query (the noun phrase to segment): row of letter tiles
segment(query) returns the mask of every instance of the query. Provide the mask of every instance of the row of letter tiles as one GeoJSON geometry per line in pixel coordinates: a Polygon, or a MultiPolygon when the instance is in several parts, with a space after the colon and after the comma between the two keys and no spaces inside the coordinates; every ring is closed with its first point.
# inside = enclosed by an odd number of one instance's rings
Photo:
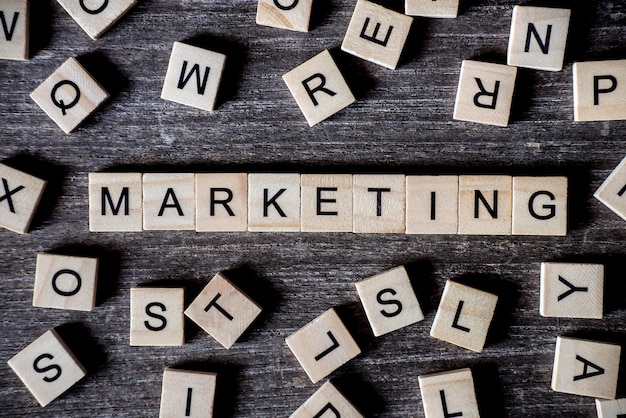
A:
{"type": "Polygon", "coordinates": [[[89,173],[89,208],[90,231],[194,230],[199,232],[220,231],[400,233],[416,234],[525,235],[567,235],[567,177],[518,177],[494,175],[446,176],[407,176],[399,174],[368,175],[334,174],[186,173],[89,173]]]}

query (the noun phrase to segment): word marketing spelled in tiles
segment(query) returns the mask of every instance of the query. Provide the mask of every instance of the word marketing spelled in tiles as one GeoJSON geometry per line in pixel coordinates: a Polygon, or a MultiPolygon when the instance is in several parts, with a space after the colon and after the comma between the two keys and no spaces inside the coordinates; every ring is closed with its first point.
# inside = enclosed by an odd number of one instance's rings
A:
{"type": "Polygon", "coordinates": [[[94,232],[112,232],[117,231],[130,232],[143,230],[143,212],[142,173],[89,173],[89,231],[94,232]]]}
{"type": "Polygon", "coordinates": [[[583,121],[626,120],[626,59],[614,60],[583,62],[577,62],[573,64],[574,121],[583,121]]]}
{"type": "Polygon", "coordinates": [[[301,195],[300,174],[294,173],[281,174],[249,173],[248,178],[248,231],[300,232],[301,216],[300,199],[301,195]]]}
{"type": "Polygon", "coordinates": [[[406,192],[405,175],[398,174],[384,175],[358,175],[353,176],[354,185],[353,194],[353,232],[358,233],[405,233],[405,196],[406,192]]]}
{"type": "Polygon", "coordinates": [[[197,173],[195,179],[196,203],[196,231],[200,232],[213,231],[248,231],[248,173],[197,173]]]}
{"type": "Polygon", "coordinates": [[[462,369],[419,376],[418,379],[426,418],[456,417],[471,418],[480,418],[472,373],[469,368],[462,369]]]}
{"type": "Polygon", "coordinates": [[[85,311],[91,311],[95,308],[99,258],[81,257],[41,253],[37,255],[36,274],[33,298],[33,306],[85,311]]]}
{"type": "Polygon", "coordinates": [[[8,361],[8,364],[18,376],[43,408],[66,391],[86,375],[86,371],[56,332],[54,329],[50,329],[8,361]]]}
{"type": "Polygon", "coordinates": [[[0,180],[3,184],[0,188],[0,227],[22,234],[28,232],[32,220],[44,191],[47,182],[38,178],[0,163],[0,180]]]}
{"type": "Polygon", "coordinates": [[[512,235],[542,235],[563,236],[567,235],[567,209],[568,183],[567,177],[513,177],[512,235]]]}
{"type": "Polygon", "coordinates": [[[554,363],[551,386],[554,391],[584,396],[588,396],[605,399],[615,399],[616,393],[621,349],[620,345],[572,338],[557,337],[554,363]]]}
{"type": "Polygon", "coordinates": [[[459,0],[439,0],[435,1],[429,0],[405,0],[405,14],[412,16],[418,16],[436,18],[456,18],[458,14],[459,4],[459,0]]]}
{"type": "Polygon", "coordinates": [[[260,25],[303,32],[309,32],[309,27],[313,0],[258,0],[256,19],[256,23],[260,25]]]}
{"type": "Polygon", "coordinates": [[[131,305],[130,346],[182,346],[184,342],[184,288],[133,287],[130,292],[131,305]]]}
{"type": "Polygon", "coordinates": [[[301,174],[301,231],[306,232],[352,232],[353,226],[353,176],[349,174],[301,174]]]}
{"type": "Polygon", "coordinates": [[[292,418],[300,418],[323,417],[327,415],[344,418],[362,418],[363,416],[337,388],[328,380],[289,417],[292,418]]]}
{"type": "Polygon", "coordinates": [[[163,372],[163,378],[160,411],[159,418],[166,418],[187,417],[198,418],[211,418],[213,415],[213,410],[217,378],[216,373],[168,368],[163,372]]]}
{"type": "Polygon", "coordinates": [[[21,60],[29,60],[29,0],[3,0],[0,4],[0,23],[3,29],[0,35],[0,59],[21,60]]]}
{"type": "Polygon", "coordinates": [[[458,234],[458,206],[459,176],[406,176],[406,234],[458,234]]]}
{"type": "Polygon", "coordinates": [[[92,2],[94,1],[57,0],[60,4],[89,36],[93,41],[97,39],[120,19],[131,7],[135,5],[137,0],[126,0],[104,1],[92,2]]]}
{"type": "Polygon", "coordinates": [[[597,412],[598,418],[624,418],[626,415],[626,398],[622,398],[620,399],[610,400],[596,399],[595,401],[597,412]]]}
{"type": "Polygon", "coordinates": [[[341,366],[362,352],[333,308],[331,308],[297,331],[286,338],[286,343],[312,382],[315,383],[324,378],[341,366]]]}
{"type": "Polygon", "coordinates": [[[195,175],[191,173],[144,173],[143,178],[143,230],[195,230],[195,175]]]}
{"type": "Polygon", "coordinates": [[[603,311],[604,266],[600,264],[568,263],[561,263],[541,262],[540,314],[545,317],[581,318],[602,319],[603,311]]]}
{"type": "Polygon", "coordinates": [[[233,284],[221,273],[217,273],[188,307],[185,311],[185,315],[211,336],[225,348],[229,349],[260,314],[263,309],[233,284]]]}
{"type": "Polygon", "coordinates": [[[459,233],[473,235],[510,235],[512,230],[512,176],[459,176],[459,233]]]}
{"type": "Polygon", "coordinates": [[[309,125],[313,126],[345,108],[356,100],[339,69],[328,50],[325,50],[287,73],[283,75],[283,79],[305,117],[309,125]]]}

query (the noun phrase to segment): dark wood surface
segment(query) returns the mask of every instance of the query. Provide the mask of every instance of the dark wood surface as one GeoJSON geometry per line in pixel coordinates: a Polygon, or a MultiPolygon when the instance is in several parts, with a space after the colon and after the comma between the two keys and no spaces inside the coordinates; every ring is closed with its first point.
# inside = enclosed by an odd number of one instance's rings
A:
{"type": "MultiPolygon", "coordinates": [[[[511,126],[505,128],[451,121],[461,59],[473,58],[505,63],[512,7],[524,1],[463,0],[460,18],[440,20],[416,19],[401,65],[395,72],[342,53],[339,49],[354,6],[354,1],[316,0],[312,31],[303,34],[255,25],[256,0],[197,1],[143,0],[97,42],[90,39],[56,2],[49,0],[32,0],[33,58],[27,62],[0,61],[0,159],[15,167],[47,179],[50,183],[30,233],[22,236],[0,229],[0,416],[158,416],[162,370],[171,365],[219,372],[216,417],[285,417],[292,412],[320,386],[311,383],[287,347],[283,339],[330,307],[336,307],[364,352],[332,375],[334,381],[367,416],[423,417],[417,377],[422,374],[471,366],[483,416],[595,416],[594,399],[556,393],[549,389],[556,335],[571,335],[626,344],[625,223],[592,197],[592,193],[626,153],[624,121],[573,123],[572,61],[626,57],[626,3],[620,0],[575,2],[566,66],[560,73],[520,70],[511,126]],[[240,171],[557,174],[568,175],[571,183],[569,233],[566,237],[505,237],[266,233],[200,233],[188,232],[88,233],[87,172],[122,169],[136,171],[240,171]],[[137,284],[184,284],[190,300],[216,271],[223,271],[264,307],[264,314],[232,349],[226,350],[189,322],[186,345],[178,348],[129,347],[129,289],[137,284]],[[539,317],[539,265],[545,260],[579,260],[606,264],[606,313],[603,321],[555,319],[539,317]],[[89,375],[45,409],[41,409],[5,362],[52,326],[56,327],[88,369],[89,375]],[[31,307],[36,255],[41,250],[102,257],[97,309],[88,313],[31,307]],[[73,135],[66,135],[27,97],[33,89],[70,56],[77,56],[112,95],[111,99],[73,135]],[[480,355],[428,337],[443,285],[452,278],[498,293],[501,301],[485,349],[480,355]],[[159,99],[173,41],[186,40],[228,54],[228,66],[217,111],[212,114],[159,99]],[[359,101],[316,127],[309,128],[280,76],[324,49],[330,49],[359,101]],[[372,336],[353,283],[399,264],[407,264],[427,320],[377,339],[372,336]]],[[[385,3],[399,9],[400,1],[385,3]]]]}

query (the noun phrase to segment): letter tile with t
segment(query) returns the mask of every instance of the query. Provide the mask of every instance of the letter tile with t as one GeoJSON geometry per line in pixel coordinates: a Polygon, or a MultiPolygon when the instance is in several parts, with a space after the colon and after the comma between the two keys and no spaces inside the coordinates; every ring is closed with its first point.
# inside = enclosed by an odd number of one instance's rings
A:
{"type": "Polygon", "coordinates": [[[2,27],[2,32],[0,32],[0,59],[21,60],[28,60],[29,56],[29,0],[3,0],[0,4],[0,24],[2,27]]]}
{"type": "Polygon", "coordinates": [[[27,233],[44,191],[47,182],[43,180],[8,166],[0,163],[0,180],[2,184],[0,187],[0,227],[22,234],[27,233]]]}
{"type": "Polygon", "coordinates": [[[89,231],[94,232],[107,232],[118,231],[127,232],[143,230],[143,222],[142,173],[89,173],[89,231]]]}
{"type": "Polygon", "coordinates": [[[563,236],[567,235],[567,215],[568,181],[567,177],[552,177],[513,177],[512,230],[512,235],[540,235],[563,236]]]}
{"type": "Polygon", "coordinates": [[[300,174],[294,173],[249,173],[248,178],[248,231],[281,232],[299,232],[301,225],[301,212],[300,201],[301,195],[300,174]]]}
{"type": "Polygon", "coordinates": [[[57,0],[59,3],[91,38],[95,40],[97,39],[112,26],[131,8],[136,4],[137,0],[115,0],[111,1],[107,0],[57,0]]]}
{"type": "Polygon", "coordinates": [[[450,371],[418,376],[418,379],[424,410],[425,418],[450,418],[454,417],[473,418],[480,418],[472,373],[469,368],[450,371]]]}
{"type": "Polygon", "coordinates": [[[574,121],[593,121],[626,120],[626,59],[616,60],[577,62],[573,64],[573,81],[574,121]]]}
{"type": "Polygon", "coordinates": [[[600,264],[544,262],[541,265],[540,306],[540,314],[545,317],[583,318],[596,319],[602,319],[603,315],[604,283],[604,266],[600,264]]]}
{"type": "Polygon", "coordinates": [[[213,414],[214,401],[216,389],[217,377],[216,373],[186,370],[171,368],[166,368],[163,374],[163,378],[160,411],[159,418],[166,418],[184,417],[199,418],[211,418],[213,414]]]}
{"type": "Polygon", "coordinates": [[[195,230],[195,173],[143,173],[143,230],[195,230]]]}
{"type": "Polygon", "coordinates": [[[354,186],[353,193],[353,232],[358,233],[405,233],[405,175],[353,175],[354,186]]]}
{"type": "Polygon", "coordinates": [[[346,418],[362,418],[363,416],[337,388],[328,380],[292,414],[289,418],[307,418],[316,417],[320,418],[328,416],[346,418]]]}
{"type": "Polygon", "coordinates": [[[130,290],[131,309],[130,340],[130,346],[182,346],[184,342],[184,288],[135,287],[130,290]]]}
{"type": "Polygon", "coordinates": [[[308,32],[312,8],[313,0],[258,0],[256,19],[256,24],[302,32],[308,32]]]}

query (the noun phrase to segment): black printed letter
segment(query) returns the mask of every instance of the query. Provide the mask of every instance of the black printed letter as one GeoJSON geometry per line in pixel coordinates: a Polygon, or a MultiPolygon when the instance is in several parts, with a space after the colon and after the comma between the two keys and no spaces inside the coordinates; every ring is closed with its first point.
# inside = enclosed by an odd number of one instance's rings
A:
{"type": "Polygon", "coordinates": [[[183,64],[179,80],[177,87],[179,89],[183,89],[187,83],[194,73],[196,74],[197,93],[203,95],[205,91],[210,70],[209,66],[205,68],[204,75],[202,81],[200,79],[200,69],[199,64],[194,64],[191,70],[188,75],[185,75],[188,63],[187,61],[183,61],[183,64]]]}
{"type": "Polygon", "coordinates": [[[338,189],[335,187],[316,187],[317,195],[316,215],[338,215],[338,211],[322,211],[321,206],[322,203],[336,203],[336,199],[323,199],[321,196],[322,192],[328,191],[329,192],[336,192],[338,189]]]}
{"type": "Polygon", "coordinates": [[[174,192],[173,188],[168,188],[157,216],[162,216],[165,209],[168,208],[176,208],[179,216],[184,216],[182,209],[180,206],[176,196],[174,192]],[[170,204],[167,203],[170,195],[174,203],[170,204]]]}
{"type": "Polygon", "coordinates": [[[15,210],[13,202],[11,196],[16,193],[25,188],[21,185],[12,190],[10,190],[7,180],[4,178],[2,178],[2,181],[5,193],[1,198],[0,196],[0,202],[7,199],[7,203],[9,207],[9,209],[11,213],[16,213],[15,210]]]}
{"type": "Polygon", "coordinates": [[[317,413],[312,417],[315,418],[322,418],[327,411],[331,412],[334,414],[335,418],[341,418],[341,416],[338,410],[329,402],[317,413]]]}
{"type": "Polygon", "coordinates": [[[614,76],[610,75],[602,75],[600,76],[594,76],[594,105],[599,105],[600,100],[599,94],[604,93],[609,93],[615,91],[618,85],[617,80],[614,76]],[[609,87],[603,88],[601,90],[599,85],[601,80],[609,80],[611,83],[609,87]]]}
{"type": "Polygon", "coordinates": [[[280,0],[273,0],[275,6],[281,10],[285,10],[285,11],[294,9],[298,4],[299,2],[299,0],[292,0],[292,3],[286,6],[281,4],[279,1],[280,0]]]}
{"type": "Polygon", "coordinates": [[[480,209],[479,202],[482,202],[485,207],[493,219],[498,219],[498,191],[496,190],[493,191],[493,206],[490,206],[486,199],[480,190],[475,190],[474,215],[474,219],[479,219],[480,215],[479,210],[480,209]]]}
{"type": "Polygon", "coordinates": [[[461,300],[458,305],[457,310],[454,317],[452,327],[460,330],[466,332],[470,332],[470,329],[459,324],[458,320],[459,321],[464,303],[464,302],[465,301],[461,300]]]}
{"type": "Polygon", "coordinates": [[[46,353],[39,356],[34,360],[33,365],[34,370],[38,373],[44,373],[51,370],[56,370],[56,374],[52,377],[44,376],[43,380],[47,382],[53,382],[59,378],[62,374],[62,370],[60,366],[56,364],[52,364],[42,368],[39,366],[39,362],[44,359],[48,359],[51,360],[55,358],[50,354],[46,353]]]}
{"type": "Polygon", "coordinates": [[[442,405],[442,407],[444,414],[444,418],[451,418],[464,416],[462,412],[449,413],[447,408],[447,404],[444,390],[440,390],[439,392],[442,405]]]}
{"type": "Polygon", "coordinates": [[[578,355],[576,355],[576,359],[584,364],[583,373],[580,375],[574,376],[573,381],[576,381],[596,376],[604,374],[605,370],[601,367],[600,367],[593,363],[578,355]],[[596,370],[588,374],[588,368],[590,367],[596,370]]]}
{"type": "Polygon", "coordinates": [[[217,300],[221,297],[221,293],[217,293],[217,294],[209,303],[204,309],[205,312],[208,312],[211,307],[214,307],[221,313],[230,321],[234,319],[232,315],[227,312],[224,308],[217,304],[217,300]]]}
{"type": "Polygon", "coordinates": [[[327,335],[332,343],[332,345],[321,353],[314,357],[317,362],[330,353],[334,350],[340,347],[339,343],[338,342],[330,330],[329,332],[328,330],[327,335]]]}
{"type": "Polygon", "coordinates": [[[383,316],[388,317],[392,317],[396,316],[400,314],[402,310],[402,305],[400,301],[394,299],[390,299],[386,300],[381,297],[387,293],[391,294],[392,296],[398,294],[395,290],[390,288],[386,288],[378,292],[377,297],[377,302],[382,305],[395,305],[396,307],[395,311],[389,312],[382,310],[380,311],[383,316]]]}
{"type": "Polygon", "coordinates": [[[555,195],[548,191],[537,191],[531,195],[529,200],[528,207],[530,214],[535,218],[539,220],[545,220],[553,218],[556,214],[556,206],[552,204],[551,205],[545,204],[541,207],[544,209],[548,209],[548,213],[544,215],[540,215],[535,211],[534,206],[534,202],[537,197],[541,195],[547,196],[551,201],[555,201],[555,195]]]}
{"type": "Polygon", "coordinates": [[[337,95],[336,93],[324,87],[325,83],[326,83],[326,79],[324,75],[320,73],[316,73],[306,79],[302,81],[303,86],[314,105],[314,106],[318,106],[318,102],[314,95],[315,92],[321,91],[331,96],[337,95]],[[312,89],[310,88],[308,83],[315,79],[320,79],[320,84],[312,89]]]}
{"type": "Polygon", "coordinates": [[[123,202],[124,206],[124,215],[127,216],[129,215],[129,187],[123,187],[116,205],[114,205],[108,187],[101,187],[101,215],[104,216],[106,215],[106,210],[107,202],[110,207],[113,215],[118,215],[118,214],[123,202]]]}
{"type": "Polygon", "coordinates": [[[475,106],[483,108],[492,109],[496,109],[497,98],[499,89],[500,81],[495,81],[494,92],[488,92],[484,87],[481,79],[475,77],[475,80],[480,90],[479,92],[474,95],[473,102],[475,106]],[[480,103],[479,98],[482,96],[492,97],[491,104],[486,104],[480,103]]]}
{"type": "Polygon", "coordinates": [[[529,23],[527,33],[524,52],[529,52],[530,49],[531,35],[532,34],[536,40],[544,55],[549,53],[549,48],[552,26],[553,25],[547,25],[546,39],[545,43],[541,40],[540,36],[535,27],[533,23],[529,23]]]}
{"type": "Polygon", "coordinates": [[[368,188],[368,192],[373,192],[377,193],[376,210],[376,216],[380,217],[381,215],[382,217],[382,193],[385,192],[391,192],[391,188],[368,188]]]}
{"type": "Polygon", "coordinates": [[[161,315],[155,313],[151,311],[151,308],[156,307],[160,308],[161,312],[166,312],[166,308],[164,304],[157,302],[153,302],[146,305],[145,312],[149,317],[157,319],[161,321],[161,324],[157,326],[153,326],[147,321],[143,321],[146,328],[152,331],[160,331],[164,329],[167,325],[167,321],[165,317],[161,315]]]}
{"type": "Polygon", "coordinates": [[[281,196],[287,189],[281,189],[271,198],[268,199],[268,189],[264,189],[263,210],[263,216],[266,217],[268,216],[268,210],[270,205],[272,204],[281,217],[288,217],[281,208],[276,202],[277,198],[281,196]]]}
{"type": "Polygon", "coordinates": [[[63,269],[58,271],[53,275],[52,280],[52,287],[55,292],[60,295],[67,297],[75,295],[80,291],[82,281],[80,275],[76,272],[72,270],[67,269],[63,269]],[[76,280],[76,285],[73,289],[68,291],[64,291],[58,288],[57,284],[57,280],[60,276],[66,274],[73,276],[76,280]]]}
{"type": "Polygon", "coordinates": [[[10,42],[12,39],[18,18],[20,13],[18,12],[14,13],[10,29],[8,27],[5,18],[4,12],[0,11],[0,19],[3,29],[6,40],[6,41],[10,42]]]}
{"type": "Polygon", "coordinates": [[[227,213],[231,216],[236,216],[228,204],[233,199],[233,194],[231,190],[227,188],[210,188],[210,216],[215,216],[215,204],[219,204],[223,205],[227,213]],[[227,195],[226,199],[218,200],[216,199],[215,194],[219,192],[224,193],[227,195]]]}
{"type": "Polygon", "coordinates": [[[378,21],[375,25],[373,32],[371,36],[366,34],[367,28],[371,18],[367,17],[361,30],[360,37],[367,40],[382,46],[385,47],[387,44],[393,30],[393,26],[390,25],[384,39],[382,40],[378,39],[377,36],[381,25],[378,21]]]}

